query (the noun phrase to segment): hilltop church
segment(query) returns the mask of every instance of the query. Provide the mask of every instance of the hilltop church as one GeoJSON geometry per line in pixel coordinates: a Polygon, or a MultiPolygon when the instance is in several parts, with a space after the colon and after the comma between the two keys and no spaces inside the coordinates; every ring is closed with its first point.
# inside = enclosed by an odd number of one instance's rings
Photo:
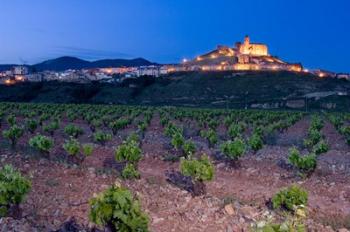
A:
{"type": "Polygon", "coordinates": [[[302,64],[294,64],[285,62],[276,57],[269,54],[267,45],[259,43],[251,43],[249,35],[244,38],[243,43],[239,42],[235,43],[235,47],[224,46],[220,45],[214,50],[210,52],[200,56],[191,61],[186,61],[182,67],[187,70],[201,70],[205,71],[210,70],[216,71],[227,70],[274,70],[282,70],[299,72],[302,71],[302,64]]]}

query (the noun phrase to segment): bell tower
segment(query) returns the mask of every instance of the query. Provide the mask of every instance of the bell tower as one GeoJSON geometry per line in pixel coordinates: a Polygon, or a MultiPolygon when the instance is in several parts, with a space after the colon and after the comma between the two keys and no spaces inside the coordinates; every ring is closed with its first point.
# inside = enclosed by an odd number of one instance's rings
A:
{"type": "Polygon", "coordinates": [[[246,34],[244,41],[244,45],[249,46],[250,44],[250,37],[247,35],[246,34]]]}

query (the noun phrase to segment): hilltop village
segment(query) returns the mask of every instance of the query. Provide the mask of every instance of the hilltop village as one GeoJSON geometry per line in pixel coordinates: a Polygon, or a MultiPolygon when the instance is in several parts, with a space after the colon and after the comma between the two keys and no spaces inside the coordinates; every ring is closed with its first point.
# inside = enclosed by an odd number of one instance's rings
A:
{"type": "Polygon", "coordinates": [[[202,72],[213,71],[211,72],[232,71],[236,72],[261,71],[279,71],[302,72],[309,73],[322,78],[325,77],[340,78],[350,80],[350,74],[337,73],[321,70],[312,70],[304,69],[301,63],[288,63],[270,54],[267,44],[257,43],[252,43],[249,36],[246,36],[243,42],[238,42],[232,47],[220,45],[214,50],[190,60],[184,59],[181,63],[172,65],[157,65],[157,64],[138,66],[124,67],[82,68],[84,69],[69,69],[62,71],[54,71],[46,70],[38,72],[33,72],[26,66],[15,66],[8,70],[0,72],[0,84],[11,85],[27,81],[32,82],[52,81],[73,82],[84,83],[94,81],[113,83],[117,83],[130,78],[137,78],[143,76],[150,76],[157,77],[169,75],[176,72],[192,72],[197,71],[202,72]]]}
{"type": "Polygon", "coordinates": [[[246,36],[243,43],[237,42],[234,47],[231,47],[219,45],[215,50],[197,57],[193,60],[189,61],[185,60],[184,61],[181,69],[188,70],[220,71],[223,70],[243,71],[272,70],[281,70],[297,72],[303,71],[303,66],[298,63],[294,64],[285,62],[269,54],[267,45],[259,43],[251,43],[249,36],[246,36]]]}

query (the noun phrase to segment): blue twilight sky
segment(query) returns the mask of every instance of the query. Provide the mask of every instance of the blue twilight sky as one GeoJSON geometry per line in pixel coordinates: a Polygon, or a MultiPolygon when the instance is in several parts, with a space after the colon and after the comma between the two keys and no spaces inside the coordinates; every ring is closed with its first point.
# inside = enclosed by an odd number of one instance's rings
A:
{"type": "Polygon", "coordinates": [[[350,72],[350,0],[181,0],[18,0],[0,0],[0,63],[25,63],[29,64],[64,55],[69,55],[91,60],[106,58],[123,58],[142,57],[159,63],[177,62],[184,58],[191,58],[215,48],[217,44],[233,45],[237,41],[243,39],[244,35],[249,34],[253,42],[261,42],[269,45],[270,53],[290,62],[302,62],[306,68],[322,68],[342,72],[350,72]]]}

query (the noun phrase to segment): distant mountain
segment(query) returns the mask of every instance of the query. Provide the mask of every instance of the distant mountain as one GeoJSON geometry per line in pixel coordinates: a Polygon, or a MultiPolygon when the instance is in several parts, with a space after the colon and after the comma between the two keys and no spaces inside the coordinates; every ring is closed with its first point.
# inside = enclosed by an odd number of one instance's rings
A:
{"type": "MultiPolygon", "coordinates": [[[[92,62],[84,60],[74,57],[65,56],[54,59],[49,60],[33,65],[25,65],[33,70],[40,71],[50,70],[51,71],[62,71],[70,69],[98,68],[117,67],[126,67],[139,66],[156,65],[156,63],[153,63],[147,60],[142,58],[130,59],[108,59],[93,61],[92,62]]],[[[0,65],[0,71],[8,70],[17,65],[12,64],[7,65],[0,65]]]]}

